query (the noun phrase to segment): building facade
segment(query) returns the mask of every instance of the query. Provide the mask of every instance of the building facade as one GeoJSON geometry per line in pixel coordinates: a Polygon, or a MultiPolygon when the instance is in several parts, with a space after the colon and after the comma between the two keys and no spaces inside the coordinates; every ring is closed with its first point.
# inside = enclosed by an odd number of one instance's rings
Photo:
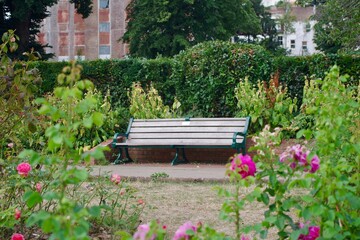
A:
{"type": "MultiPolygon", "coordinates": [[[[93,12],[88,18],[84,19],[75,11],[73,4],[70,4],[68,0],[59,0],[58,4],[55,5],[49,9],[51,16],[45,19],[40,33],[37,39],[43,44],[49,44],[53,48],[47,48],[46,51],[55,55],[53,60],[57,61],[79,59],[86,60],[114,58],[123,58],[128,52],[128,46],[120,40],[126,30],[126,7],[131,0],[93,0],[93,12]]],[[[279,20],[288,10],[294,18],[292,22],[292,31],[285,29],[279,23],[278,30],[278,40],[282,47],[286,49],[290,55],[296,56],[303,55],[309,55],[317,52],[313,41],[315,21],[310,18],[314,13],[314,9],[311,7],[303,8],[295,5],[294,0],[289,0],[285,1],[292,6],[287,10],[283,7],[279,7],[279,0],[263,0],[263,5],[269,8],[272,18],[279,20]]]]}
{"type": "Polygon", "coordinates": [[[39,41],[43,44],[49,44],[53,48],[47,48],[46,51],[55,55],[53,60],[57,61],[79,59],[85,60],[113,58],[121,58],[125,56],[127,52],[127,45],[120,41],[126,29],[126,13],[125,9],[130,0],[93,0],[93,12],[88,18],[83,19],[81,15],[77,14],[72,3],[71,5],[68,0],[60,0],[57,4],[50,8],[51,15],[44,20],[41,32],[38,36],[39,41]]]}
{"type": "Polygon", "coordinates": [[[311,7],[304,7],[296,6],[294,0],[287,1],[289,7],[287,8],[283,6],[278,5],[279,0],[263,0],[263,6],[269,7],[269,11],[274,19],[280,22],[280,20],[288,11],[288,15],[292,17],[291,25],[290,29],[286,29],[279,23],[277,27],[278,31],[278,40],[281,46],[286,49],[291,56],[295,56],[310,55],[318,52],[316,49],[316,45],[313,40],[315,31],[314,30],[314,26],[317,21],[311,20],[311,16],[315,14],[315,8],[311,7]]]}

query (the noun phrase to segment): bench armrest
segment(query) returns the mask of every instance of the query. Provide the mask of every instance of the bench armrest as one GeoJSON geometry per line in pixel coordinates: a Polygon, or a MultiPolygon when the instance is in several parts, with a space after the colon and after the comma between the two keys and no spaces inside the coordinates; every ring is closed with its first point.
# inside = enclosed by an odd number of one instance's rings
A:
{"type": "Polygon", "coordinates": [[[117,141],[120,136],[126,137],[127,139],[128,135],[129,134],[123,133],[115,133],[115,134],[113,138],[112,147],[115,148],[116,146],[117,141]]]}
{"type": "Polygon", "coordinates": [[[236,148],[237,143],[236,138],[237,140],[237,136],[242,136],[244,137],[243,141],[245,141],[246,133],[242,132],[236,132],[233,134],[232,143],[232,147],[235,148],[236,148]]]}

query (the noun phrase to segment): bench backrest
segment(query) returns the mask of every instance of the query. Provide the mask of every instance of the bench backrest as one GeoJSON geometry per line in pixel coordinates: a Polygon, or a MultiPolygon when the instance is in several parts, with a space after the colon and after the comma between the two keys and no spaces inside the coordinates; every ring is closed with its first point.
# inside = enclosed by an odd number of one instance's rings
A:
{"type": "MultiPolygon", "coordinates": [[[[250,119],[249,117],[245,118],[199,118],[165,119],[131,119],[129,125],[128,130],[126,134],[128,138],[126,142],[129,146],[133,145],[156,146],[166,146],[170,145],[185,146],[231,146],[233,137],[235,132],[242,132],[246,135],[250,119]]],[[[236,141],[241,142],[243,138],[242,136],[238,136],[236,141]]]]}

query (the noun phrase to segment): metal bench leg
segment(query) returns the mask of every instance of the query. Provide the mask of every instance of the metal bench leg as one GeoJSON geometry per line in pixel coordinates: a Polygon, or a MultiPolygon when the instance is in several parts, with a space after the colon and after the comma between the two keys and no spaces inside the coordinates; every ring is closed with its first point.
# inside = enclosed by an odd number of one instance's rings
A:
{"type": "Polygon", "coordinates": [[[120,148],[119,151],[119,153],[116,159],[113,163],[114,164],[122,164],[130,162],[133,162],[133,160],[131,159],[129,155],[128,148],[125,148],[125,154],[126,158],[123,158],[123,148],[120,148]]]}
{"type": "Polygon", "coordinates": [[[174,159],[172,161],[171,165],[177,165],[183,163],[188,163],[188,159],[186,157],[185,153],[185,149],[183,148],[181,148],[181,154],[179,154],[179,148],[176,148],[176,153],[174,159]],[[180,156],[181,155],[183,156],[180,156]]]}

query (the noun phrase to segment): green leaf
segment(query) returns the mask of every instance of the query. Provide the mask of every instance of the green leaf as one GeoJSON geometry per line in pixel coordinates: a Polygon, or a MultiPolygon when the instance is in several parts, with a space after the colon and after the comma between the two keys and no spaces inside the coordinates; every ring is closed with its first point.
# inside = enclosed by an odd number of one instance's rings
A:
{"type": "Polygon", "coordinates": [[[83,181],[87,179],[88,177],[88,172],[84,169],[75,169],[74,173],[77,179],[80,179],[78,180],[83,181]]]}
{"type": "Polygon", "coordinates": [[[93,206],[88,209],[89,213],[92,217],[99,217],[101,213],[101,207],[97,206],[93,206]]]}
{"type": "Polygon", "coordinates": [[[261,199],[264,204],[267,205],[269,204],[269,197],[267,193],[265,192],[264,191],[261,195],[261,199]]]}
{"type": "Polygon", "coordinates": [[[41,227],[44,233],[49,233],[59,231],[57,230],[61,229],[61,224],[57,219],[53,217],[50,217],[42,221],[41,227]]]}
{"type": "Polygon", "coordinates": [[[41,211],[32,214],[26,221],[26,226],[29,227],[33,226],[33,225],[46,219],[50,217],[51,216],[50,213],[49,213],[44,210],[39,210],[41,211]]]}
{"type": "Polygon", "coordinates": [[[93,123],[93,118],[89,117],[90,118],[85,118],[83,119],[83,123],[84,127],[89,128],[91,128],[93,123]]]}
{"type": "Polygon", "coordinates": [[[103,114],[102,114],[98,112],[94,112],[92,115],[92,117],[94,124],[98,127],[102,126],[104,121],[104,117],[103,114]]]}
{"type": "Polygon", "coordinates": [[[31,208],[35,206],[37,204],[41,202],[42,202],[42,198],[40,194],[41,193],[39,193],[35,191],[29,191],[24,194],[23,199],[26,203],[29,208],[31,208]]]}
{"type": "Polygon", "coordinates": [[[44,199],[48,201],[50,201],[56,199],[60,199],[60,195],[57,193],[52,191],[48,191],[50,192],[46,192],[43,196],[43,200],[44,199]]]}

